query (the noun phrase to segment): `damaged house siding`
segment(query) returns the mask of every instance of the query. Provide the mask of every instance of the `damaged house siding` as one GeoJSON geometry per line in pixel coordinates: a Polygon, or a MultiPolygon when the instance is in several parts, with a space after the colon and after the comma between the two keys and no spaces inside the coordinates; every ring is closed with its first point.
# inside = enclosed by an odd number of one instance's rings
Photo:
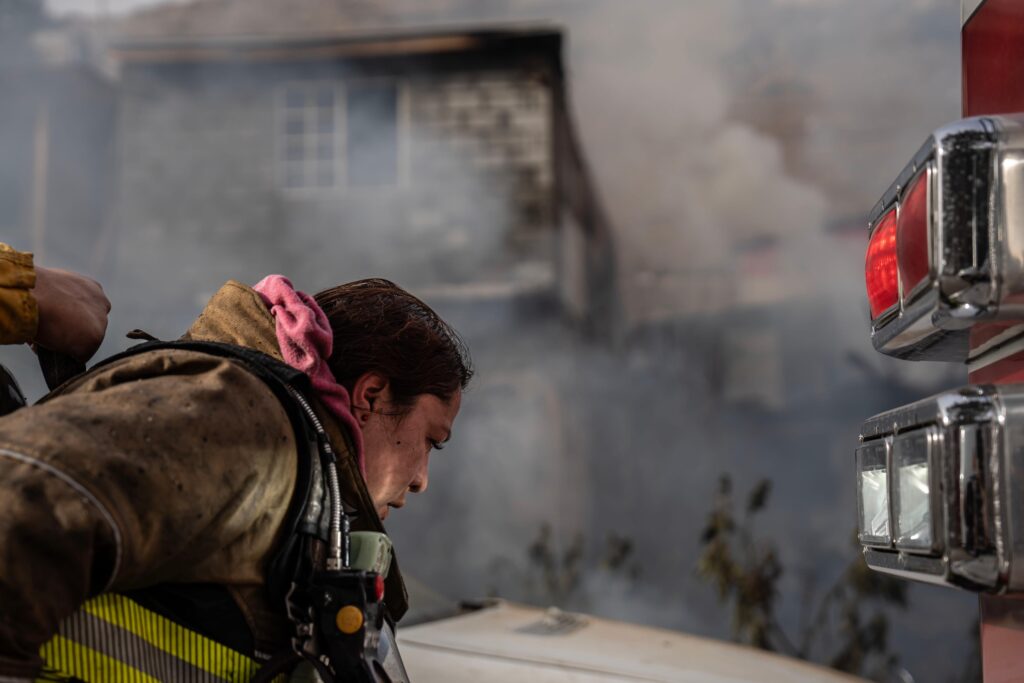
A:
{"type": "MultiPolygon", "coordinates": [[[[182,261],[184,273],[238,272],[253,276],[281,268],[281,263],[302,262],[317,286],[383,272],[406,285],[444,293],[480,291],[548,291],[569,318],[585,324],[614,307],[598,303],[613,292],[611,242],[566,114],[560,58],[561,34],[548,31],[457,43],[461,48],[406,55],[398,37],[384,41],[366,57],[366,41],[353,44],[359,56],[336,55],[347,43],[277,45],[273,50],[211,53],[211,48],[120,46],[121,67],[118,224],[124,252],[182,261]],[[195,256],[197,239],[210,248],[195,256]]],[[[121,259],[120,279],[146,277],[147,259],[121,259]]],[[[182,292],[181,307],[194,305],[205,291],[182,292]]],[[[436,37],[428,45],[448,44],[436,37]]]]}

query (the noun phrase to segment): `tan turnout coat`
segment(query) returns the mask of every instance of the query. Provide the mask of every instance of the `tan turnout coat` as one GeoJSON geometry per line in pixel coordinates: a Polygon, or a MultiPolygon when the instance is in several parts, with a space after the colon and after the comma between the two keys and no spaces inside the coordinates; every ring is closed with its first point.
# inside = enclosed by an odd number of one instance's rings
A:
{"type": "MultiPolygon", "coordinates": [[[[91,595],[170,582],[212,582],[226,585],[240,604],[261,651],[280,646],[285,624],[263,597],[264,565],[279,539],[279,530],[292,496],[296,474],[295,438],[285,411],[265,384],[233,361],[190,351],[162,350],[123,359],[69,382],[41,403],[0,419],[0,678],[33,675],[39,665],[38,650],[55,632],[59,623],[91,595]]],[[[281,359],[272,317],[252,288],[230,281],[217,293],[184,337],[245,345],[281,359]]],[[[345,498],[362,510],[357,528],[383,530],[342,427],[322,405],[312,401],[338,453],[345,498]]],[[[396,566],[387,579],[388,608],[398,617],[406,610],[406,593],[396,566]]]]}
{"type": "Polygon", "coordinates": [[[29,342],[35,337],[38,324],[38,307],[31,291],[35,284],[35,273],[33,265],[33,254],[16,251],[4,243],[0,243],[0,344],[12,344],[29,342]]]}

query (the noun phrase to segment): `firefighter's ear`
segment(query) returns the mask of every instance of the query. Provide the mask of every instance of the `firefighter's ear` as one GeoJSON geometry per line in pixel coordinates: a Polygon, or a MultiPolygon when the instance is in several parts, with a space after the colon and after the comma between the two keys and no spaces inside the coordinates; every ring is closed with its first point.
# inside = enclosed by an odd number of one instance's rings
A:
{"type": "Polygon", "coordinates": [[[354,384],[351,398],[353,410],[362,421],[368,419],[370,413],[381,412],[381,403],[386,400],[389,394],[389,384],[388,379],[376,372],[367,372],[360,376],[354,384]]]}

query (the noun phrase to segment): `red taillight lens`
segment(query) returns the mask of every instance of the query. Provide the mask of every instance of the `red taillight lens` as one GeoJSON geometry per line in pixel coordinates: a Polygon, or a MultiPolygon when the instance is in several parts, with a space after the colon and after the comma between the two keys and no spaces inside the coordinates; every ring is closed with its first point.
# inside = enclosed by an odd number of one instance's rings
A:
{"type": "Polygon", "coordinates": [[[866,256],[865,273],[866,285],[872,320],[898,302],[898,286],[896,242],[897,222],[895,209],[888,212],[879,222],[870,238],[866,256]]]}
{"type": "Polygon", "coordinates": [[[928,170],[917,177],[904,197],[900,207],[896,233],[896,247],[900,276],[903,286],[905,296],[929,274],[930,267],[928,245],[928,170]]]}
{"type": "Polygon", "coordinates": [[[380,602],[383,598],[385,594],[385,582],[383,576],[377,574],[374,579],[374,590],[376,601],[380,602]]]}

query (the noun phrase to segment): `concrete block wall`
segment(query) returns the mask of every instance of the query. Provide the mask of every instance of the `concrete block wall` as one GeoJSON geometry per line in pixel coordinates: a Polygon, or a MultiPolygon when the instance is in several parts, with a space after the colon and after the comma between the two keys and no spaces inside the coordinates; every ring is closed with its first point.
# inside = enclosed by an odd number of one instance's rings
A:
{"type": "Polygon", "coordinates": [[[461,74],[412,80],[407,85],[410,128],[409,176],[412,184],[435,185],[465,182],[479,185],[481,191],[501,196],[507,208],[507,226],[511,241],[521,245],[550,237],[554,220],[554,179],[552,99],[549,86],[527,73],[493,72],[482,74],[461,74]]]}

